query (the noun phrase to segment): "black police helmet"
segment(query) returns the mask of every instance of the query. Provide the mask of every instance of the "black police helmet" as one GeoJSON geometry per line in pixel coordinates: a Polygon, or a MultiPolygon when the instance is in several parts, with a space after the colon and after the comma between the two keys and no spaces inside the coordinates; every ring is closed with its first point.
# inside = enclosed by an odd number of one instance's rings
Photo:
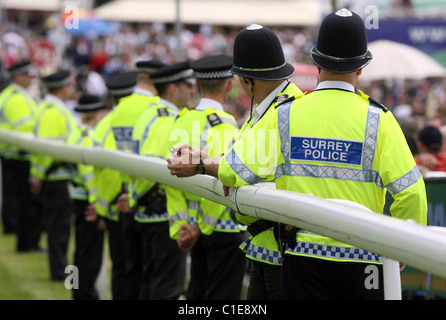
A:
{"type": "Polygon", "coordinates": [[[256,24],[252,24],[238,33],[235,39],[234,46],[233,57],[234,63],[230,71],[234,74],[256,79],[269,80],[279,80],[286,79],[292,76],[295,71],[293,66],[285,61],[282,47],[278,38],[273,31],[265,27],[256,24]]]}
{"type": "Polygon", "coordinates": [[[363,68],[372,60],[372,54],[367,48],[367,32],[363,21],[359,15],[346,9],[341,9],[336,12],[329,14],[322,22],[320,27],[316,46],[312,48],[310,54],[313,61],[319,68],[336,73],[347,73],[354,72],[363,68]]]}

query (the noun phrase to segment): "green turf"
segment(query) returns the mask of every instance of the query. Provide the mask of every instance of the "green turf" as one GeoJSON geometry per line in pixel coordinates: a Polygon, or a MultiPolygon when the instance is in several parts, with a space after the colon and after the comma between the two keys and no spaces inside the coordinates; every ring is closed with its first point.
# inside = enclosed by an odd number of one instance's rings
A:
{"type": "MultiPolygon", "coordinates": [[[[16,250],[16,235],[4,234],[0,222],[0,300],[72,300],[72,294],[71,290],[66,288],[64,281],[51,281],[49,267],[48,254],[40,252],[24,253],[18,253],[16,250]]],[[[73,255],[73,237],[71,237],[68,250],[68,262],[71,263],[73,255]]],[[[44,233],[40,242],[42,248],[46,249],[46,238],[44,233]]],[[[110,299],[110,294],[106,292],[106,299],[110,299]]],[[[108,268],[111,263],[107,263],[108,268]]]]}

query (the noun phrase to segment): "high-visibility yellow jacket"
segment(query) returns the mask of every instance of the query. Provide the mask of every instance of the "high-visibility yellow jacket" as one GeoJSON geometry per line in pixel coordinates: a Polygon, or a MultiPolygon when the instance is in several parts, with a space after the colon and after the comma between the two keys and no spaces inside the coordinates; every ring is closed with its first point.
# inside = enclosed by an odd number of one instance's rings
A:
{"type": "MultiPolygon", "coordinates": [[[[273,230],[276,226],[266,221],[259,221],[259,219],[237,213],[236,214],[237,221],[241,223],[249,226],[250,236],[240,247],[245,253],[246,257],[252,260],[274,265],[280,265],[283,259],[278,247],[277,230],[273,230]]],[[[238,139],[239,140],[250,130],[263,125],[263,123],[270,121],[269,119],[278,105],[287,101],[300,98],[305,94],[293,83],[289,82],[288,84],[284,83],[285,87],[283,89],[279,88],[277,93],[273,98],[264,115],[258,121],[254,123],[256,117],[252,117],[250,121],[246,121],[242,127],[238,139]]],[[[256,142],[252,141],[250,145],[245,147],[250,148],[256,145],[260,147],[265,145],[264,141],[256,142]]],[[[269,177],[261,182],[273,181],[273,177],[269,177]]]]}
{"type": "MultiPolygon", "coordinates": [[[[158,102],[150,106],[143,112],[134,126],[132,138],[139,150],[133,150],[141,156],[154,157],[166,159],[169,154],[168,147],[169,132],[178,114],[178,107],[167,101],[162,99],[158,102]]],[[[129,206],[136,209],[134,217],[136,221],[143,223],[148,223],[166,221],[169,219],[167,211],[163,212],[151,212],[151,214],[147,212],[143,200],[149,191],[158,184],[154,181],[149,180],[142,178],[132,177],[128,188],[129,200],[129,206]]],[[[164,189],[164,185],[158,185],[159,188],[164,189]]]]}
{"type": "MultiPolygon", "coordinates": [[[[97,214],[102,217],[114,221],[119,221],[120,211],[116,209],[115,205],[117,197],[122,193],[122,179],[121,172],[108,168],[94,167],[94,184],[97,189],[97,193],[89,198],[89,203],[95,203],[95,206],[97,214]]],[[[111,125],[112,115],[115,110],[111,110],[104,118],[99,121],[94,130],[94,141],[97,146],[105,149],[116,150],[116,145],[111,125]]]]}
{"type": "MultiPolygon", "coordinates": [[[[37,108],[36,103],[29,93],[23,88],[15,84],[11,84],[4,89],[0,94],[0,128],[6,130],[31,133],[33,132],[34,118],[34,114],[37,108]]],[[[0,153],[2,157],[11,159],[22,160],[30,160],[30,154],[22,151],[19,147],[11,145],[0,144],[0,153]]]]}
{"type": "MultiPolygon", "coordinates": [[[[73,168],[72,182],[73,186],[70,191],[70,197],[71,199],[88,201],[90,197],[92,198],[96,198],[97,189],[94,183],[94,167],[95,166],[81,163],[77,163],[73,168]]],[[[84,147],[95,147],[94,136],[94,129],[82,124],[73,130],[67,141],[67,145],[74,145],[84,147]]]]}
{"type": "MultiPolygon", "coordinates": [[[[34,129],[35,136],[39,138],[47,138],[56,140],[66,142],[73,129],[76,129],[76,123],[72,114],[61,100],[49,94],[40,104],[37,109],[36,113],[34,129]]],[[[33,154],[30,161],[31,165],[30,174],[35,176],[40,180],[52,181],[65,180],[71,179],[71,175],[70,164],[57,160],[48,155],[33,154]]]]}
{"type": "MultiPolygon", "coordinates": [[[[335,86],[324,90],[315,90],[306,96],[291,103],[282,104],[273,114],[272,121],[265,122],[256,130],[252,130],[236,143],[220,163],[219,177],[223,183],[235,187],[271,179],[275,180],[276,188],[310,194],[322,198],[349,200],[360,204],[377,213],[383,213],[386,191],[390,192],[395,200],[390,209],[391,214],[395,217],[403,219],[412,219],[426,226],[427,214],[426,192],[423,179],[416,165],[400,127],[393,115],[382,106],[369,99],[366,95],[340,89],[335,86]],[[267,161],[248,161],[252,155],[242,154],[243,146],[254,139],[261,139],[265,132],[270,132],[265,141],[268,152],[267,161]]],[[[309,231],[297,230],[297,244],[294,249],[288,248],[286,253],[337,261],[348,261],[374,263],[381,263],[381,257],[375,254],[309,231]]],[[[248,149],[249,154],[257,151],[248,149]]]]}
{"type": "MultiPolygon", "coordinates": [[[[206,102],[212,104],[211,100],[207,102],[202,100],[197,108],[193,110],[182,109],[170,132],[169,150],[174,145],[186,143],[197,149],[206,149],[209,155],[212,157],[223,155],[226,150],[228,145],[237,133],[238,129],[234,117],[221,109],[217,109],[205,107],[206,102]]],[[[243,231],[243,227],[232,219],[230,209],[225,206],[172,187],[166,187],[167,204],[170,220],[170,234],[173,239],[177,238],[180,225],[188,223],[193,224],[197,224],[202,234],[210,235],[214,232],[239,232],[243,231]]]]}
{"type": "MultiPolygon", "coordinates": [[[[154,95],[149,91],[136,87],[134,92],[131,95],[121,98],[113,113],[111,125],[116,143],[117,150],[128,152],[134,152],[139,148],[136,144],[136,142],[132,140],[132,134],[134,125],[146,108],[159,101],[160,97],[154,95]]],[[[122,173],[122,176],[124,183],[128,184],[130,179],[129,175],[122,173]]]]}

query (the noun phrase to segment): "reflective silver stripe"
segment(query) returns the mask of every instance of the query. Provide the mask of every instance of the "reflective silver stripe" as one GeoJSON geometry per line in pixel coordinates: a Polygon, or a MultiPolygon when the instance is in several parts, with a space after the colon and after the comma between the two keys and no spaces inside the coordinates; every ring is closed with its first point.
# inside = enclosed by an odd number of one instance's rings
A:
{"type": "Polygon", "coordinates": [[[294,249],[287,248],[286,253],[296,254],[307,255],[324,258],[328,258],[338,260],[363,261],[379,263],[382,263],[382,257],[373,253],[359,248],[351,247],[344,247],[327,245],[305,242],[298,241],[294,249]]]}
{"type": "Polygon", "coordinates": [[[283,259],[279,251],[271,250],[269,250],[263,247],[257,246],[252,244],[248,238],[246,241],[245,239],[245,247],[247,242],[250,242],[247,245],[246,255],[251,257],[256,260],[261,260],[269,263],[276,264],[282,264],[283,259]]]}
{"type": "Polygon", "coordinates": [[[98,204],[102,207],[106,209],[107,213],[106,214],[107,216],[114,219],[115,221],[118,216],[118,212],[114,211],[110,206],[110,201],[108,201],[100,197],[97,197],[96,202],[98,204]]]}
{"type": "Polygon", "coordinates": [[[139,221],[150,222],[157,222],[166,221],[169,219],[169,215],[168,212],[167,212],[160,214],[154,213],[150,215],[147,215],[144,211],[138,210],[137,211],[135,214],[135,220],[139,221]]]}
{"type": "Polygon", "coordinates": [[[21,118],[20,121],[18,121],[14,124],[14,128],[16,128],[22,125],[22,124],[33,120],[33,117],[32,116],[28,116],[28,117],[21,118]]]}
{"type": "Polygon", "coordinates": [[[381,112],[381,108],[372,104],[369,105],[366,128],[364,138],[364,146],[362,155],[363,159],[362,169],[339,167],[331,165],[319,165],[296,163],[291,163],[289,155],[290,149],[289,117],[291,102],[280,106],[278,113],[278,122],[279,134],[281,142],[281,149],[285,162],[276,168],[275,176],[276,180],[285,175],[290,176],[301,176],[323,178],[332,178],[342,180],[365,182],[372,182],[381,188],[387,188],[391,194],[396,194],[417,182],[421,175],[416,165],[412,170],[401,177],[385,186],[382,181],[381,177],[377,171],[371,170],[375,152],[379,120],[381,112]]]}
{"type": "Polygon", "coordinates": [[[187,222],[188,218],[188,211],[186,210],[181,210],[183,211],[178,211],[176,214],[172,215],[169,217],[170,223],[170,225],[172,225],[176,222],[186,220],[187,222]]]}
{"type": "Polygon", "coordinates": [[[89,173],[87,174],[82,176],[83,182],[86,183],[93,181],[94,177],[94,174],[93,173],[89,173]]]}
{"type": "Polygon", "coordinates": [[[240,159],[237,155],[232,148],[230,150],[225,157],[226,161],[229,163],[232,170],[246,182],[249,184],[254,184],[262,181],[265,180],[265,179],[258,176],[251,171],[240,159]]]}

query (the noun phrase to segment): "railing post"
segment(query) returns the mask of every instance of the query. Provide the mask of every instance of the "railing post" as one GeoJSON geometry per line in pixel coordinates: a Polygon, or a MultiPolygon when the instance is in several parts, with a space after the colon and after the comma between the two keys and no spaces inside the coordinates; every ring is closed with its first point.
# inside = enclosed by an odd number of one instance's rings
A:
{"type": "Polygon", "coordinates": [[[383,270],[384,292],[384,296],[385,300],[401,300],[401,284],[400,269],[399,262],[389,258],[382,257],[383,261],[383,270]]]}

